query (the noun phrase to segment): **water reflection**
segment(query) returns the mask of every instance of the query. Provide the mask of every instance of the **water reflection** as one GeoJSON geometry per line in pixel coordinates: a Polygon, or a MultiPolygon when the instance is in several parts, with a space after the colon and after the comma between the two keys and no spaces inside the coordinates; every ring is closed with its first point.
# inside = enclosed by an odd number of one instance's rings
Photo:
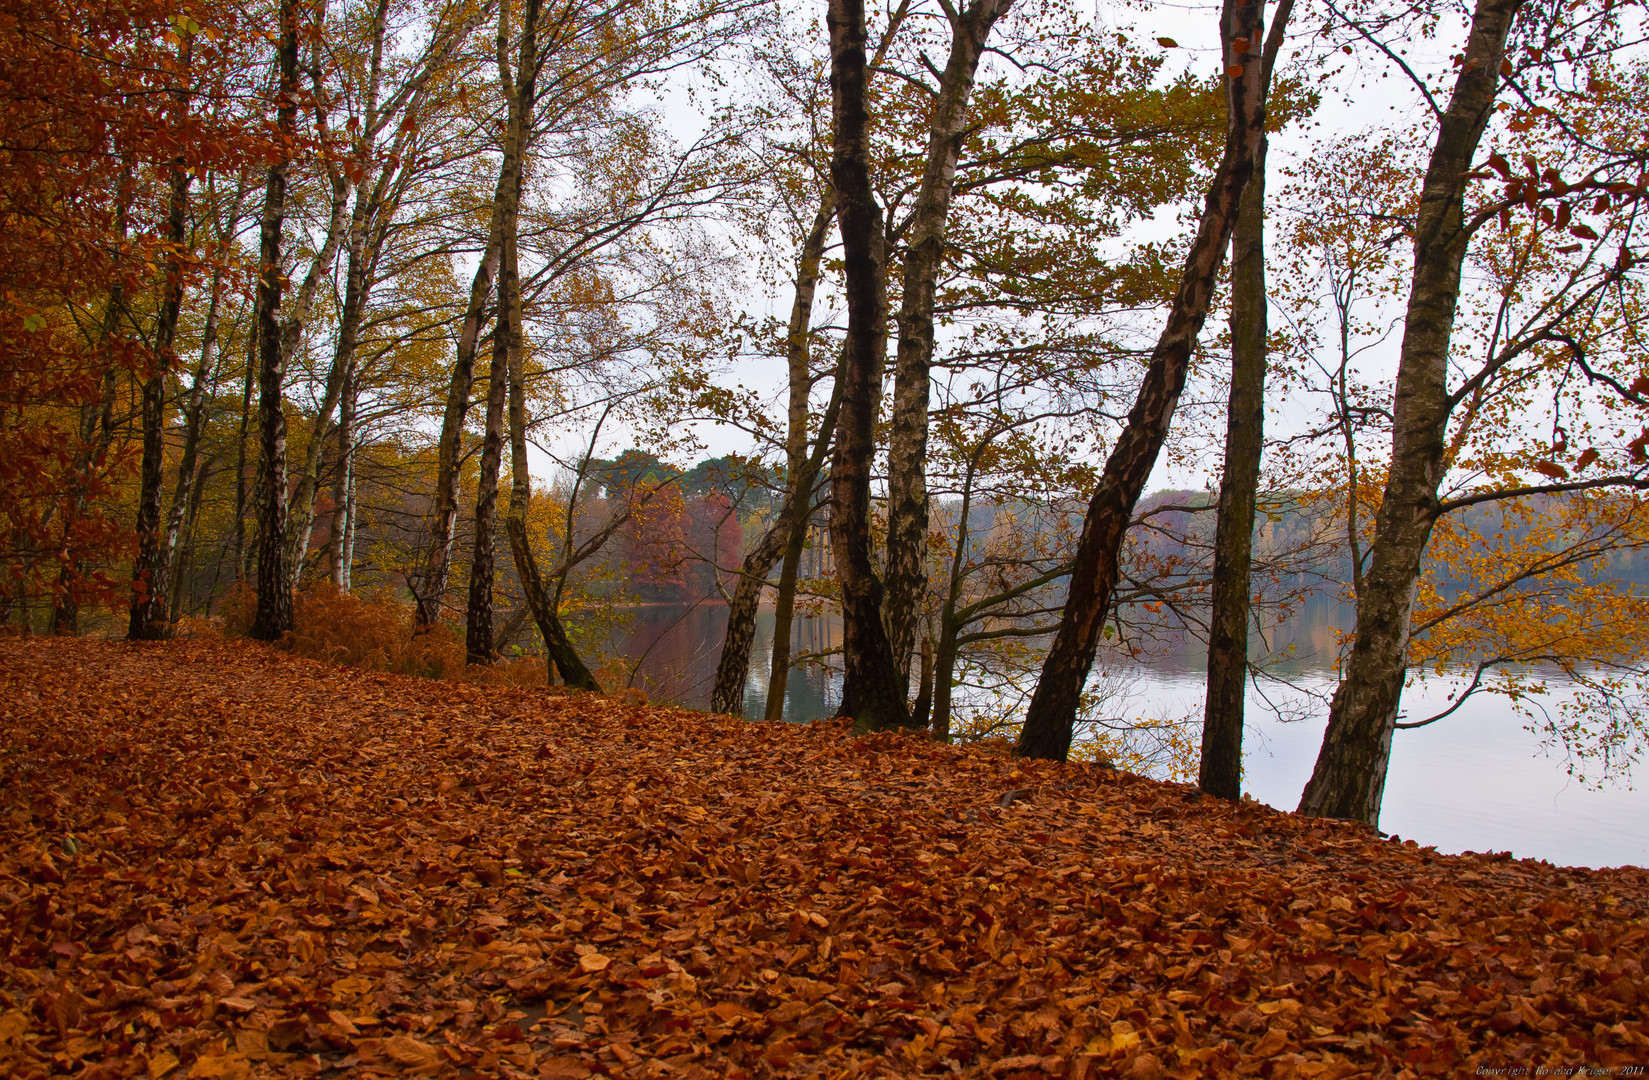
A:
{"type": "MultiPolygon", "coordinates": [[[[1443,723],[1397,732],[1381,823],[1384,829],[1446,852],[1503,850],[1564,865],[1649,865],[1649,787],[1589,789],[1572,781],[1559,751],[1551,757],[1500,697],[1475,697],[1443,723]]],[[[1266,647],[1282,656],[1274,669],[1284,680],[1250,687],[1244,770],[1245,789],[1261,801],[1287,811],[1296,805],[1320,745],[1340,626],[1349,625],[1349,611],[1332,601],[1317,600],[1269,636],[1266,647]],[[1292,722],[1277,720],[1278,709],[1302,717],[1292,722]]],[[[619,647],[637,663],[637,681],[653,699],[706,708],[728,616],[724,606],[699,605],[646,607],[619,647]]],[[[1201,716],[1205,654],[1199,645],[1170,638],[1157,639],[1131,670],[1113,715],[1166,718],[1201,716]]],[[[811,665],[792,672],[786,687],[785,719],[798,723],[831,714],[840,700],[840,674],[811,665]]],[[[764,715],[773,630],[772,613],[761,612],[746,687],[745,716],[764,715]]],[[[839,616],[797,619],[792,651],[818,653],[840,645],[839,616]]],[[[1405,693],[1405,708],[1411,719],[1432,715],[1446,707],[1457,684],[1437,679],[1405,693]]]]}

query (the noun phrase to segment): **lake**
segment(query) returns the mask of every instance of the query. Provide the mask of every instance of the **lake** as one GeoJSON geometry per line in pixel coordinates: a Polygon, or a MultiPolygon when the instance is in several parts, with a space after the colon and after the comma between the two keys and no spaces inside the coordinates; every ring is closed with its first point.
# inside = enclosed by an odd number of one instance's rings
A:
{"type": "MultiPolygon", "coordinates": [[[[1436,725],[1396,732],[1381,820],[1383,830],[1448,853],[1495,850],[1571,866],[1649,865],[1649,786],[1614,782],[1598,790],[1570,778],[1560,747],[1550,752],[1502,698],[1482,694],[1436,725]]],[[[1336,620],[1347,618],[1337,603],[1312,604],[1273,637],[1272,648],[1291,650],[1280,671],[1291,685],[1250,686],[1244,762],[1244,789],[1257,799],[1281,810],[1293,810],[1316,759],[1327,711],[1312,698],[1332,692],[1336,620]],[[1303,719],[1280,721],[1261,696],[1285,711],[1304,713],[1303,719]]],[[[655,700],[706,708],[728,614],[720,604],[644,607],[619,646],[635,662],[635,682],[655,700]]],[[[1200,716],[1204,695],[1200,649],[1168,640],[1122,671],[1113,671],[1116,694],[1106,710],[1118,716],[1164,719],[1200,716]]],[[[792,671],[786,687],[786,720],[801,722],[832,714],[840,694],[839,674],[815,669],[792,671]]],[[[773,615],[762,612],[746,690],[746,716],[763,715],[773,627],[773,615]]],[[[792,651],[822,650],[840,644],[838,616],[797,619],[792,651]]],[[[1414,719],[1446,709],[1454,680],[1433,680],[1404,692],[1405,712],[1414,719]]]]}

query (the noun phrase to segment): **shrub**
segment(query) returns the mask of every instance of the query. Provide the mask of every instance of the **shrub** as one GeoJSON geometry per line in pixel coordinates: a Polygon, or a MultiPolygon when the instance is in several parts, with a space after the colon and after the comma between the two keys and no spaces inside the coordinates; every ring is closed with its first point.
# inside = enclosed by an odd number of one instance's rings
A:
{"type": "MultiPolygon", "coordinates": [[[[294,629],[281,643],[294,654],[345,666],[431,678],[516,686],[546,686],[546,666],[542,658],[525,656],[487,666],[468,666],[462,630],[447,624],[436,624],[423,633],[414,633],[414,610],[383,591],[360,595],[344,592],[328,581],[300,590],[295,596],[294,629]]],[[[226,625],[243,633],[251,605],[239,597],[233,614],[225,604],[226,625]]]]}

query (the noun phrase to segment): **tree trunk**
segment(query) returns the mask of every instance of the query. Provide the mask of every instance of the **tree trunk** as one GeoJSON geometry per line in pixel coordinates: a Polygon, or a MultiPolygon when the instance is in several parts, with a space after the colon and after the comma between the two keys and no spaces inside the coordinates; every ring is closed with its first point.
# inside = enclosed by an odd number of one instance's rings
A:
{"type": "Polygon", "coordinates": [[[432,502],[430,533],[423,566],[414,585],[417,602],[415,618],[418,628],[426,629],[439,619],[441,600],[447,588],[454,529],[458,513],[458,483],[462,430],[473,390],[475,356],[498,262],[501,244],[499,216],[502,194],[496,191],[493,217],[488,242],[473,278],[468,306],[460,332],[452,376],[449,382],[441,432],[438,440],[436,486],[432,502]]]}
{"type": "MultiPolygon", "coordinates": [[[[791,528],[781,560],[780,574],[775,590],[775,621],[764,719],[775,722],[782,721],[791,659],[790,642],[794,617],[794,606],[800,566],[812,519],[812,498],[811,494],[802,516],[791,528]]],[[[821,433],[820,447],[828,446],[830,440],[828,435],[821,433]]]]}
{"type": "MultiPolygon", "coordinates": [[[[578,654],[558,616],[558,601],[550,596],[531,549],[526,520],[532,499],[526,432],[523,312],[517,246],[517,235],[522,176],[518,162],[508,201],[503,205],[501,271],[498,282],[498,337],[506,340],[509,360],[509,429],[511,445],[512,492],[505,524],[522,590],[555,670],[567,686],[600,693],[600,684],[578,654]]],[[[517,93],[523,122],[517,137],[524,144],[526,118],[531,116],[535,98],[535,77],[528,59],[535,54],[536,4],[529,4],[522,48],[523,74],[517,93]]]]}
{"type": "MultiPolygon", "coordinates": [[[[168,214],[167,241],[171,248],[155,334],[154,369],[143,385],[141,413],[143,450],[137,522],[138,552],[133,567],[133,597],[129,611],[128,640],[161,640],[169,636],[167,574],[172,556],[162,534],[162,508],[166,390],[167,376],[175,358],[174,341],[184,288],[182,248],[186,239],[189,188],[192,178],[180,157],[172,162],[168,214]]],[[[188,43],[182,49],[187,66],[188,43]]]]}
{"type": "Polygon", "coordinates": [[[935,666],[934,661],[934,643],[930,633],[924,633],[918,644],[919,667],[917,684],[918,690],[915,702],[912,707],[912,726],[918,728],[927,728],[930,722],[933,700],[935,666]]]}
{"type": "MultiPolygon", "coordinates": [[[[822,455],[808,455],[809,404],[814,381],[811,366],[811,317],[826,240],[836,207],[834,188],[827,187],[801,248],[792,310],[787,330],[786,353],[789,392],[787,440],[787,482],[784,502],[773,524],[744,561],[729,609],[729,619],[711,695],[711,712],[741,715],[760,595],[774,562],[791,549],[791,539],[810,517],[813,489],[822,455]]],[[[821,430],[819,446],[827,445],[830,432],[821,430]]],[[[795,574],[791,572],[792,601],[795,574]]],[[[775,629],[775,650],[780,640],[775,629]]],[[[788,646],[788,618],[785,641],[788,646]]]]}
{"type": "Polygon", "coordinates": [[[495,573],[498,483],[504,437],[506,391],[508,377],[507,334],[501,326],[495,334],[486,403],[485,426],[479,470],[474,526],[475,531],[466,616],[466,659],[469,664],[491,664],[493,657],[493,589],[495,573]]]}
{"type": "MultiPolygon", "coordinates": [[[[1227,77],[1228,133],[1222,160],[1214,178],[1169,316],[1126,424],[1107,462],[1086,516],[1074,560],[1065,607],[1031,701],[1016,751],[1020,756],[1064,761],[1068,754],[1082,690],[1088,676],[1117,581],[1119,552],[1134,508],[1166,438],[1218,273],[1228,248],[1238,207],[1263,140],[1267,83],[1262,67],[1247,55],[1262,41],[1262,5],[1260,0],[1225,0],[1220,25],[1227,77]]],[[[1275,16],[1272,34],[1282,34],[1293,0],[1281,0],[1275,16]]]]}
{"type": "Polygon", "coordinates": [[[1464,258],[1471,235],[1463,222],[1463,203],[1472,161],[1494,105],[1507,36],[1524,0],[1478,0],[1454,93],[1442,117],[1422,189],[1415,234],[1414,265],[1394,397],[1391,464],[1357,607],[1356,639],[1332,704],[1321,750],[1298,809],[1304,814],[1377,824],[1406,667],[1406,653],[1423,555],[1438,508],[1437,491],[1445,469],[1445,436],[1450,413],[1447,364],[1464,258]]]}
{"type": "MultiPolygon", "coordinates": [[[[254,388],[257,384],[258,367],[261,354],[257,315],[254,309],[247,336],[247,361],[237,442],[235,527],[233,544],[236,584],[244,583],[248,575],[248,563],[246,538],[247,478],[247,441],[252,413],[251,403],[254,388]]],[[[253,493],[256,504],[261,505],[255,489],[253,493]]]]}
{"type": "MultiPolygon", "coordinates": [[[[792,522],[781,561],[780,575],[775,590],[775,619],[764,720],[782,722],[791,660],[791,641],[796,591],[803,556],[808,541],[819,477],[834,436],[841,403],[841,359],[839,355],[830,402],[820,425],[811,455],[806,453],[806,432],[812,375],[808,372],[807,392],[797,393],[797,371],[807,371],[810,352],[807,334],[825,234],[836,207],[834,187],[830,187],[813,224],[819,239],[818,253],[811,265],[811,281],[803,309],[801,283],[809,277],[806,257],[799,267],[797,296],[791,319],[787,358],[791,377],[790,426],[787,454],[794,490],[806,493],[804,502],[786,501],[792,522]],[[805,321],[797,318],[799,312],[805,312],[805,321]]],[[[884,37],[869,65],[873,69],[882,64],[909,10],[909,0],[903,0],[890,14],[884,37]]]]}
{"type": "Polygon", "coordinates": [[[295,587],[310,541],[328,430],[354,364],[355,352],[369,291],[368,267],[373,260],[373,253],[368,250],[368,236],[376,209],[364,192],[357,197],[349,228],[349,241],[345,273],[345,290],[334,354],[306,448],[304,460],[292,498],[292,507],[288,533],[287,565],[295,587]]]}
{"type": "Polygon", "coordinates": [[[1012,0],[978,0],[960,13],[946,7],[953,34],[949,57],[935,100],[925,166],[910,224],[904,264],[888,463],[888,515],[883,612],[895,665],[907,684],[919,613],[927,588],[928,496],[925,477],[936,283],[943,261],[945,236],[958,158],[967,129],[968,104],[978,64],[991,29],[1012,0]]]}
{"type": "Polygon", "coordinates": [[[742,714],[744,694],[760,596],[774,563],[786,549],[789,537],[796,530],[790,514],[790,497],[787,491],[785,507],[743,561],[738,580],[728,606],[728,623],[712,689],[710,712],[737,716],[742,714]]]}
{"type": "MultiPolygon", "coordinates": [[[[256,610],[251,635],[266,642],[280,639],[293,626],[293,599],[285,564],[287,513],[286,438],[283,393],[286,358],[278,316],[281,308],[283,285],[281,249],[289,160],[284,156],[269,168],[260,231],[259,275],[255,306],[259,345],[259,488],[256,610]]],[[[284,146],[291,146],[296,138],[297,93],[297,6],[295,0],[281,0],[278,57],[280,76],[276,125],[284,146]]]]}
{"type": "Polygon", "coordinates": [[[845,288],[849,324],[840,367],[841,417],[833,455],[831,533],[841,593],[845,671],[842,714],[852,716],[860,730],[910,726],[906,697],[881,618],[883,588],[872,563],[870,546],[869,483],[883,363],[877,349],[885,339],[886,306],[881,211],[872,192],[869,170],[864,10],[862,0],[830,0],[827,13],[830,37],[835,136],[831,167],[843,244],[845,288]]]}
{"type": "Polygon", "coordinates": [[[205,417],[204,392],[215,362],[218,314],[221,300],[222,273],[218,270],[213,277],[200,358],[185,410],[184,444],[168,518],[163,550],[172,586],[168,607],[168,622],[175,622],[178,616],[179,584],[182,578],[183,538],[199,500],[196,479],[199,445],[205,417]]]}
{"type": "MultiPolygon", "coordinates": [[[[466,660],[472,664],[491,664],[493,651],[492,598],[496,556],[497,492],[505,424],[506,391],[510,380],[511,318],[504,283],[500,281],[498,315],[494,334],[475,520],[475,536],[466,619],[466,660]]],[[[498,38],[499,81],[508,108],[494,220],[498,228],[500,256],[506,267],[513,267],[522,184],[523,165],[533,112],[533,95],[537,69],[536,34],[540,0],[526,0],[516,77],[512,78],[506,59],[511,7],[506,3],[500,6],[498,38]]]]}
{"type": "MultiPolygon", "coordinates": [[[[1215,539],[1204,725],[1200,755],[1199,786],[1205,793],[1234,801],[1240,797],[1251,584],[1252,536],[1264,439],[1264,396],[1268,331],[1264,241],[1266,139],[1262,133],[1251,177],[1241,199],[1233,232],[1230,319],[1232,364],[1224,458],[1215,539]]],[[[1274,31],[1268,36],[1261,74],[1268,83],[1284,36],[1274,31]]]]}
{"type": "Polygon", "coordinates": [[[328,555],[332,583],[339,591],[348,591],[350,585],[348,544],[347,539],[353,520],[351,493],[353,488],[356,396],[355,369],[353,361],[346,372],[339,409],[337,472],[333,488],[333,508],[329,526],[328,555]]]}
{"type": "Polygon", "coordinates": [[[936,742],[951,742],[952,692],[955,667],[959,651],[957,641],[958,627],[948,619],[942,626],[940,639],[936,647],[932,685],[933,704],[930,725],[931,736],[936,742]]]}

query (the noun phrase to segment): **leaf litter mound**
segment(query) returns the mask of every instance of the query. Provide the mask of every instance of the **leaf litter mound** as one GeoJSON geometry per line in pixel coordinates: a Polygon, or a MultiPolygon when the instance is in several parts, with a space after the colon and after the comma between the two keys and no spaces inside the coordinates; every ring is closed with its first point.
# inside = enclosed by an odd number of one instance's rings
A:
{"type": "Polygon", "coordinates": [[[769,725],[601,698],[448,683],[338,669],[241,642],[181,642],[156,646],[39,639],[0,641],[0,1075],[195,1078],[274,1076],[778,1077],[1419,1076],[1538,1066],[1600,1067],[1649,1063],[1646,872],[1573,870],[1501,856],[1445,856],[1350,825],[1303,819],[1094,766],[1026,763],[896,736],[856,738],[841,724],[769,725]]]}

